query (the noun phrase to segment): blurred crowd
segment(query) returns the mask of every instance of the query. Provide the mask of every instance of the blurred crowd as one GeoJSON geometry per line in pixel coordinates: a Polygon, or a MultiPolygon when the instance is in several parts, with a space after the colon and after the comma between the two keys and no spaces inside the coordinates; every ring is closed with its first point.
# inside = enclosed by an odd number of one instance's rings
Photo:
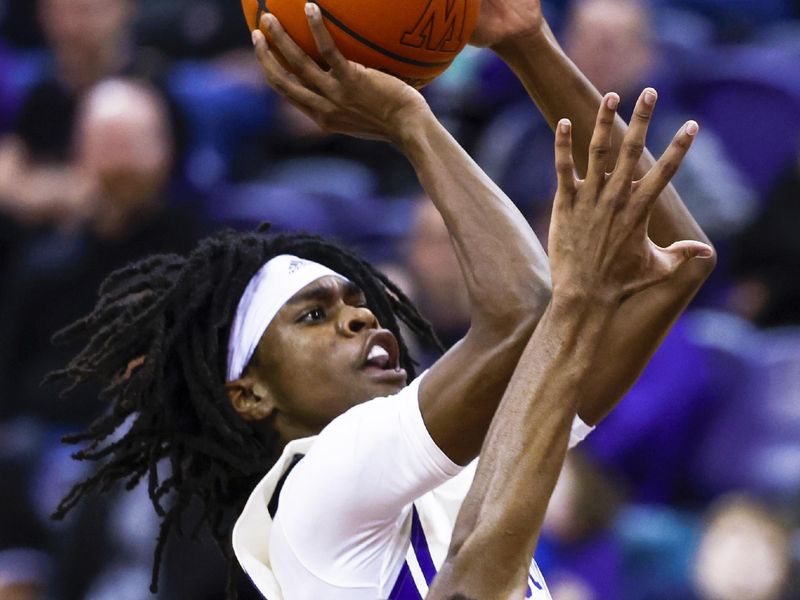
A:
{"type": "MultiPolygon", "coordinates": [[[[187,251],[199,237],[221,227],[250,228],[269,220],[276,230],[308,230],[337,237],[382,266],[414,298],[447,345],[456,342],[468,326],[467,300],[445,228],[402,157],[387,145],[321,134],[312,122],[268,90],[249,46],[249,37],[237,0],[0,0],[0,552],[0,600],[146,599],[157,523],[145,491],[115,490],[80,507],[62,523],[48,518],[60,498],[86,472],[58,439],[83,428],[104,409],[93,389],[83,389],[66,400],[42,381],[47,373],[64,365],[73,349],[51,346],[51,335],[90,309],[103,276],[146,253],[187,251]]],[[[720,266],[619,407],[570,458],[552,500],[537,555],[555,600],[788,600],[800,598],[800,9],[794,0],[550,0],[544,11],[568,53],[602,92],[619,91],[626,117],[643,86],[654,85],[661,96],[648,144],[658,154],[686,118],[698,119],[703,131],[674,183],[719,250],[720,266]]],[[[544,241],[555,183],[550,130],[511,73],[491,52],[469,47],[425,93],[436,114],[527,216],[544,241]]],[[[221,599],[225,573],[214,546],[202,537],[169,546],[159,598],[221,599]]],[[[424,364],[436,359],[435,348],[418,348],[415,353],[424,364]]],[[[255,598],[243,583],[242,598],[255,598]]]]}

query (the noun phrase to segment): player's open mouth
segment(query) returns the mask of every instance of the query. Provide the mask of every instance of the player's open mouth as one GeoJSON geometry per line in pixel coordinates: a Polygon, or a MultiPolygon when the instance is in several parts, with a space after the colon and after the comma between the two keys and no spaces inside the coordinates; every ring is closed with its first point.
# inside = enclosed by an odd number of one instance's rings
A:
{"type": "Polygon", "coordinates": [[[374,375],[396,376],[405,378],[405,371],[399,367],[399,346],[393,334],[387,330],[379,330],[372,334],[367,340],[364,347],[360,364],[360,369],[374,375]]]}

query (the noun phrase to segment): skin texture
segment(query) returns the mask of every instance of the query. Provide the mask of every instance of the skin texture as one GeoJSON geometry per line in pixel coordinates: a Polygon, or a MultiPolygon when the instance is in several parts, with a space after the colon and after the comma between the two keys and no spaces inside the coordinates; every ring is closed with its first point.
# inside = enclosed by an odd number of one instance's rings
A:
{"type": "MultiPolygon", "coordinates": [[[[575,179],[569,120],[562,120],[555,135],[558,188],[554,204],[549,242],[554,298],[525,349],[487,435],[473,484],[459,514],[448,556],[427,597],[431,600],[463,596],[485,600],[524,597],[527,582],[527,574],[549,499],[563,465],[570,430],[586,381],[590,381],[616,315],[625,300],[674,277],[692,257],[711,258],[714,250],[701,242],[681,241],[664,250],[652,243],[647,234],[647,220],[658,194],[668,182],[692,142],[692,130],[684,127],[654,168],[636,185],[632,176],[638,156],[631,153],[622,154],[611,176],[605,176],[605,160],[590,156],[586,180],[575,179]],[[585,236],[586,231],[601,232],[598,236],[585,236]]],[[[592,145],[609,149],[617,97],[611,93],[605,97],[598,114],[592,145]]],[[[643,148],[646,124],[632,124],[624,141],[643,148]]]]}
{"type": "MultiPolygon", "coordinates": [[[[363,368],[367,345],[378,334],[385,337],[389,332],[381,329],[376,318],[366,306],[365,295],[356,287],[332,275],[311,283],[295,295],[278,313],[263,336],[250,369],[249,382],[258,389],[249,405],[244,394],[236,395],[234,406],[251,420],[258,421],[265,414],[275,416],[272,425],[278,428],[286,440],[313,435],[346,410],[369,399],[395,394],[406,385],[406,372],[400,368],[381,372],[363,368]],[[339,394],[330,394],[331,390],[340,390],[339,394]]],[[[229,390],[236,386],[229,383],[229,390]]]]}

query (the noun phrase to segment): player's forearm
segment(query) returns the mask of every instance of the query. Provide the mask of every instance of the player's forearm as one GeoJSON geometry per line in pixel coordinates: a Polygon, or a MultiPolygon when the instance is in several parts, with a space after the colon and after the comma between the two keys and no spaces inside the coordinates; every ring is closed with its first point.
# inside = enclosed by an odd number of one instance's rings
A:
{"type": "MultiPolygon", "coordinates": [[[[514,38],[494,48],[498,55],[512,68],[552,128],[560,118],[568,118],[572,121],[575,165],[579,173],[585,173],[589,154],[589,146],[601,95],[565,53],[545,24],[541,31],[525,36],[514,38]]],[[[649,233],[653,241],[661,245],[667,245],[679,239],[692,239],[708,243],[707,237],[686,208],[673,186],[669,185],[665,188],[657,203],[650,222],[649,233]]],[[[612,151],[608,164],[614,164],[622,138],[627,130],[627,124],[618,116],[614,128],[612,151]]],[[[638,176],[643,175],[655,162],[651,154],[645,151],[639,163],[638,176]]],[[[704,279],[702,269],[697,275],[704,279]]]]}
{"type": "Polygon", "coordinates": [[[527,346],[498,409],[482,449],[476,477],[459,515],[446,567],[434,590],[464,593],[468,597],[485,599],[514,597],[514,593],[525,589],[527,572],[547,505],[565,457],[570,428],[586,378],[602,340],[611,315],[610,309],[598,303],[564,303],[555,296],[527,346]]]}
{"type": "Polygon", "coordinates": [[[436,119],[430,112],[406,122],[396,143],[411,162],[423,187],[443,217],[454,245],[471,301],[473,329],[487,326],[502,332],[521,318],[534,324],[544,311],[550,296],[550,279],[546,254],[524,217],[496,184],[485,174],[436,119]]]}

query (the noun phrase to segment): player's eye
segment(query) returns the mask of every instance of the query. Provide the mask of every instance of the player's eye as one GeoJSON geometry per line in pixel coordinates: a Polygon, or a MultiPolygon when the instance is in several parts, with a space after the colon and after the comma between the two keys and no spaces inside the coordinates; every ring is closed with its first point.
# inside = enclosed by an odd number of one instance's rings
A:
{"type": "Polygon", "coordinates": [[[316,322],[323,321],[326,316],[325,310],[319,307],[317,307],[305,312],[299,317],[298,322],[316,322]]]}

